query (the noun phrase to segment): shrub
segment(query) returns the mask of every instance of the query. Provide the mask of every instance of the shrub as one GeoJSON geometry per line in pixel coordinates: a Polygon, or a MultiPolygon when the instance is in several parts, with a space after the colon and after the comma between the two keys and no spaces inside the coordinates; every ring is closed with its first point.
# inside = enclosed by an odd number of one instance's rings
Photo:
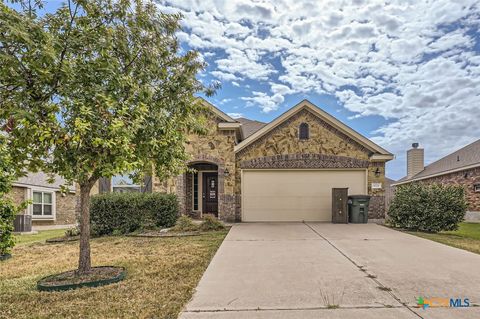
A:
{"type": "Polygon", "coordinates": [[[72,237],[79,236],[80,234],[80,230],[78,226],[74,226],[76,227],[73,227],[66,229],[65,233],[65,237],[72,237]]]}
{"type": "Polygon", "coordinates": [[[90,208],[92,233],[96,235],[121,234],[126,234],[141,229],[145,229],[159,227],[170,227],[174,225],[177,219],[178,209],[178,202],[176,196],[171,194],[151,193],[109,193],[92,196],[90,208]]]}
{"type": "MultiPolygon", "coordinates": [[[[10,253],[11,249],[15,243],[13,236],[14,227],[13,224],[17,210],[11,201],[5,198],[1,198],[0,201],[0,256],[10,253]]],[[[3,194],[0,195],[4,196],[3,194]]]]}
{"type": "Polygon", "coordinates": [[[205,231],[210,231],[223,230],[225,227],[223,223],[221,222],[215,217],[211,215],[206,215],[204,218],[203,222],[200,225],[200,230],[205,231]]]}
{"type": "Polygon", "coordinates": [[[456,230],[458,227],[458,223],[464,219],[467,207],[463,186],[417,183],[404,184],[397,187],[394,198],[390,206],[388,214],[388,221],[392,226],[411,230],[429,232],[434,232],[456,230]]]}
{"type": "Polygon", "coordinates": [[[182,216],[178,218],[178,219],[175,226],[171,229],[178,232],[198,231],[197,230],[199,229],[199,225],[194,223],[192,219],[186,216],[182,216]]]}

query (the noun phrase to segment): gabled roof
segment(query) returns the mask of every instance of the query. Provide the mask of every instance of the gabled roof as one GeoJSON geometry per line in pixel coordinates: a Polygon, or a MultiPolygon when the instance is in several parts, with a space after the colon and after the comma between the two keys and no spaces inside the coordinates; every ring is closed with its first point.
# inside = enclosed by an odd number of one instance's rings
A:
{"type": "Polygon", "coordinates": [[[266,125],[268,124],[263,122],[262,122],[245,118],[237,118],[236,120],[242,124],[241,128],[243,132],[243,136],[246,138],[248,137],[266,125]]]}
{"type": "Polygon", "coordinates": [[[204,105],[208,108],[215,114],[226,122],[233,123],[239,123],[231,117],[226,114],[212,104],[210,103],[206,100],[202,98],[199,98],[204,105]]]}
{"type": "Polygon", "coordinates": [[[21,187],[36,188],[34,187],[49,188],[55,190],[60,190],[60,187],[63,185],[67,186],[71,192],[75,191],[75,185],[66,185],[66,181],[62,177],[58,175],[54,175],[54,183],[48,183],[49,176],[43,172],[38,172],[34,173],[30,172],[25,176],[21,177],[12,184],[15,186],[21,187]]]}
{"type": "Polygon", "coordinates": [[[444,157],[428,165],[420,172],[408,179],[405,177],[396,182],[395,185],[406,183],[446,174],[478,166],[480,166],[480,139],[444,157]]]}
{"type": "Polygon", "coordinates": [[[389,160],[393,158],[392,154],[359,133],[349,127],[337,119],[321,109],[307,100],[304,100],[293,107],[254,133],[234,147],[235,153],[241,150],[263,136],[294,115],[304,109],[307,109],[329,124],[345,134],[377,155],[379,155],[378,159],[389,160]]]}

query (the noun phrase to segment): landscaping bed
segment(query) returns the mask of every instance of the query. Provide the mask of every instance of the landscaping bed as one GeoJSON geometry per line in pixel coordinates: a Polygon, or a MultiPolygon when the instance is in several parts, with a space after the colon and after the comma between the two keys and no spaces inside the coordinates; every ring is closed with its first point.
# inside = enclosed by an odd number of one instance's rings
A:
{"type": "Polygon", "coordinates": [[[51,238],[46,240],[47,243],[57,243],[70,242],[77,241],[81,238],[78,236],[71,236],[73,237],[67,236],[62,236],[64,237],[59,237],[51,238]]]}
{"type": "Polygon", "coordinates": [[[198,236],[202,234],[201,232],[197,231],[180,232],[172,231],[163,231],[159,230],[161,231],[149,231],[134,233],[129,234],[126,236],[137,237],[164,237],[166,238],[177,237],[198,236]]]}
{"type": "Polygon", "coordinates": [[[41,279],[37,284],[37,289],[41,291],[62,291],[86,287],[96,287],[118,282],[124,279],[127,271],[123,267],[103,266],[101,267],[93,267],[91,271],[87,274],[82,274],[84,275],[77,274],[75,270],[64,272],[59,274],[51,275],[41,279]]]}
{"type": "Polygon", "coordinates": [[[11,258],[11,254],[7,253],[7,254],[0,255],[0,261],[4,261],[10,258],[11,258]]]}

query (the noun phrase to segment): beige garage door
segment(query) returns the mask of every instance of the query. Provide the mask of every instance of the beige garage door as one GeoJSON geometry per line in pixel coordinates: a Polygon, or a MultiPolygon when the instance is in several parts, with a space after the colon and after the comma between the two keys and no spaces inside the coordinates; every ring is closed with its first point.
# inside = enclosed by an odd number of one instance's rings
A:
{"type": "Polygon", "coordinates": [[[349,188],[349,194],[366,194],[366,170],[244,170],[242,178],[242,221],[331,221],[332,193],[332,188],[349,188]]]}

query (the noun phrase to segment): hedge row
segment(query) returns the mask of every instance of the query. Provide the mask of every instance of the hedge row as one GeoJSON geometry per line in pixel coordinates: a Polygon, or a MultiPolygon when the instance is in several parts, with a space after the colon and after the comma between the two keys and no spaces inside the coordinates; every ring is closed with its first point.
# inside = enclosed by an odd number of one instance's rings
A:
{"type": "Polygon", "coordinates": [[[147,229],[157,227],[170,227],[174,225],[177,219],[178,213],[178,201],[176,196],[171,194],[151,193],[107,193],[105,194],[96,195],[91,198],[90,212],[91,216],[91,227],[92,233],[96,235],[121,234],[126,234],[141,229],[147,229]]]}
{"type": "Polygon", "coordinates": [[[388,221],[392,226],[411,230],[429,232],[434,232],[456,230],[460,222],[463,221],[467,207],[464,188],[462,186],[418,183],[409,183],[411,184],[401,185],[396,188],[395,195],[388,212],[388,221]]]}

